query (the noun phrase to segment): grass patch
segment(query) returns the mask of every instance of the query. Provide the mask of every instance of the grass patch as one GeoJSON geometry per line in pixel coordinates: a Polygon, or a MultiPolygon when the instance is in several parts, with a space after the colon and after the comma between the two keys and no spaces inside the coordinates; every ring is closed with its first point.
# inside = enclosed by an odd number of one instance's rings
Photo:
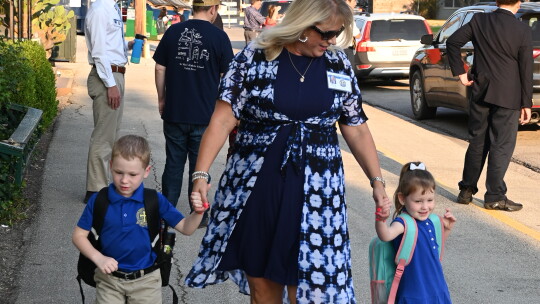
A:
{"type": "Polygon", "coordinates": [[[3,201],[0,206],[0,224],[4,225],[13,226],[13,224],[19,221],[23,220],[27,218],[27,213],[29,201],[23,198],[22,191],[18,190],[16,194],[13,194],[12,199],[8,201],[3,201]]]}

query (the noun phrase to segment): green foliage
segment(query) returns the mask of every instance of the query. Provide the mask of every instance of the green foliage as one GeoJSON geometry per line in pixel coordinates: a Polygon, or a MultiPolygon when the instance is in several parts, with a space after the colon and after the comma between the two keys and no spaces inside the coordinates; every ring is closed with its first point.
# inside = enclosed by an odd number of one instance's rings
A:
{"type": "Polygon", "coordinates": [[[15,162],[15,158],[0,154],[0,223],[5,224],[12,225],[14,221],[20,220],[25,217],[24,212],[27,202],[24,201],[22,197],[22,188],[16,185],[14,178],[14,168],[8,164],[15,162]]]}
{"type": "MultiPolygon", "coordinates": [[[[57,114],[58,104],[55,87],[55,77],[50,64],[45,55],[45,51],[38,43],[29,41],[17,42],[0,40],[0,140],[5,140],[14,132],[25,113],[8,109],[10,104],[14,103],[43,110],[42,119],[38,128],[38,134],[52,123],[57,114]]],[[[22,187],[15,183],[15,169],[13,165],[16,161],[15,157],[0,154],[0,223],[8,223],[20,219],[24,214],[26,203],[22,198],[22,187]]],[[[29,145],[33,146],[37,139],[34,134],[29,145]]]]}
{"type": "Polygon", "coordinates": [[[57,110],[58,102],[56,98],[55,77],[50,64],[46,57],[45,52],[41,46],[36,42],[30,41],[16,42],[0,40],[0,88],[0,105],[14,103],[43,110],[43,116],[40,127],[44,129],[48,127],[57,115],[57,110]]]}
{"type": "Polygon", "coordinates": [[[35,42],[31,41],[24,41],[19,44],[22,46],[22,53],[23,57],[27,58],[34,75],[35,91],[35,98],[32,103],[23,103],[24,105],[43,110],[43,114],[41,123],[41,127],[46,129],[53,121],[57,115],[58,105],[58,100],[56,99],[55,76],[50,63],[46,58],[46,54],[42,46],[35,42]]]}
{"type": "Polygon", "coordinates": [[[40,38],[45,50],[50,50],[56,44],[63,42],[66,38],[71,26],[70,19],[74,17],[74,10],[66,11],[62,5],[57,5],[60,0],[38,0],[33,3],[32,25],[34,33],[37,33],[40,38]]]}
{"type": "Polygon", "coordinates": [[[7,40],[0,43],[0,68],[2,71],[0,78],[0,84],[3,91],[0,96],[0,103],[16,103],[25,105],[35,103],[36,95],[35,79],[33,70],[28,59],[21,56],[23,49],[20,43],[7,40]]]}

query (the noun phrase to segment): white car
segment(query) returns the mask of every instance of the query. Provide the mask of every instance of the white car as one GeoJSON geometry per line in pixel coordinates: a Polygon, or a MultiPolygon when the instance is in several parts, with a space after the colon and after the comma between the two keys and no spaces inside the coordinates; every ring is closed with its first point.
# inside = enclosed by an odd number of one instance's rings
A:
{"type": "Polygon", "coordinates": [[[408,78],[410,63],[417,49],[422,46],[420,40],[423,35],[432,33],[431,29],[425,19],[421,16],[395,13],[362,13],[354,16],[355,22],[360,31],[360,37],[357,41],[355,54],[350,59],[357,77],[362,78],[388,78],[393,79],[404,78],[408,78]]]}

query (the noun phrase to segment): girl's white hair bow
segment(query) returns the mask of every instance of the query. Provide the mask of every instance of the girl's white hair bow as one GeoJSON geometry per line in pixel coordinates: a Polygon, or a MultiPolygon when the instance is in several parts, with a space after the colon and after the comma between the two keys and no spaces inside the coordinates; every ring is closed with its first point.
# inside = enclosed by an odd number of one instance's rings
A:
{"type": "Polygon", "coordinates": [[[409,169],[412,171],[413,170],[426,170],[425,164],[421,162],[417,165],[414,163],[410,163],[409,169]]]}

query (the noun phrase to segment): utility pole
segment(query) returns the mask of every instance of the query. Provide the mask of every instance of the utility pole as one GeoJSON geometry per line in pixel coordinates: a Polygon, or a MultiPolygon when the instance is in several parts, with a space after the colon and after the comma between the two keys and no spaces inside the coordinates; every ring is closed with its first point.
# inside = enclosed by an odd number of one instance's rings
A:
{"type": "MultiPolygon", "coordinates": [[[[135,32],[136,34],[147,35],[146,30],[146,0],[134,0],[135,4],[134,3],[135,9],[135,32]]],[[[148,43],[145,43],[144,46],[142,54],[143,59],[144,58],[148,58],[149,56],[149,47],[148,43]]]]}

